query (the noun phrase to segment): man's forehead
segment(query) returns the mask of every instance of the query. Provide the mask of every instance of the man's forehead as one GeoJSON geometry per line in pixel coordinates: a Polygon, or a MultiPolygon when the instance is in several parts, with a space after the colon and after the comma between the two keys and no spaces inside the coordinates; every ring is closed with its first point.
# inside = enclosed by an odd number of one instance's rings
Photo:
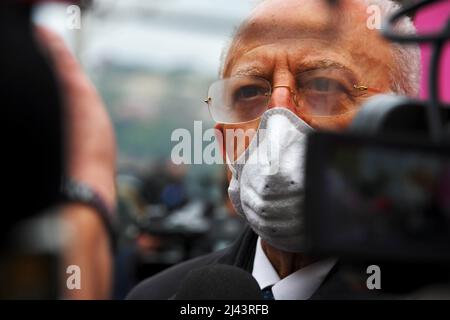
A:
{"type": "Polygon", "coordinates": [[[331,5],[327,0],[266,0],[254,9],[247,20],[242,26],[239,33],[240,36],[246,36],[246,33],[259,32],[266,32],[272,30],[279,32],[288,31],[302,31],[305,29],[314,29],[317,31],[329,31],[330,28],[341,28],[348,24],[361,24],[366,25],[367,16],[366,11],[367,7],[362,0],[341,0],[337,2],[339,4],[331,5]],[[347,19],[342,19],[344,14],[347,19]]]}
{"type": "Polygon", "coordinates": [[[367,17],[366,8],[362,1],[350,0],[341,0],[339,7],[331,6],[324,0],[266,0],[255,9],[239,29],[230,49],[226,64],[230,64],[240,55],[260,44],[282,39],[290,39],[310,37],[327,41],[333,42],[350,37],[356,34],[360,37],[366,37],[369,32],[366,26],[367,17]]]}

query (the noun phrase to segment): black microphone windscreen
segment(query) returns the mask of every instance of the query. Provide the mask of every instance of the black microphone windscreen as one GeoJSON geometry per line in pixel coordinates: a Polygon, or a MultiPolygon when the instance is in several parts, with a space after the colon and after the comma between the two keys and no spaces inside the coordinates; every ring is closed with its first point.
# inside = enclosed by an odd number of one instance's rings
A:
{"type": "Polygon", "coordinates": [[[174,298],[176,300],[262,300],[262,295],[258,284],[251,274],[239,268],[227,265],[217,264],[219,265],[206,266],[192,270],[182,282],[178,291],[174,298]]]}

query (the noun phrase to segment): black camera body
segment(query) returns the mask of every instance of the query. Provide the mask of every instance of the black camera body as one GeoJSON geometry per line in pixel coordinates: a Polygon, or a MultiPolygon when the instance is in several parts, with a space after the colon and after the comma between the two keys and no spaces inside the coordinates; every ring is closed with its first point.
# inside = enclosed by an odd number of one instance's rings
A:
{"type": "MultiPolygon", "coordinates": [[[[364,106],[347,133],[316,132],[308,136],[305,182],[305,208],[309,247],[316,254],[340,256],[355,260],[376,259],[403,262],[423,262],[450,263],[450,139],[435,145],[427,139],[427,127],[424,107],[415,102],[408,105],[406,99],[380,96],[364,106]],[[401,101],[406,104],[389,104],[401,101]]],[[[442,109],[443,115],[450,119],[450,109],[442,109]]]]}
{"type": "Polygon", "coordinates": [[[308,137],[305,176],[305,203],[302,209],[305,215],[307,247],[310,255],[338,257],[344,263],[365,265],[376,264],[386,270],[389,280],[384,286],[385,291],[393,293],[410,292],[431,284],[450,285],[450,107],[439,101],[438,82],[440,56],[444,45],[450,38],[450,20],[439,34],[411,36],[394,34],[392,27],[397,19],[435,1],[431,0],[421,0],[396,13],[384,26],[383,33],[386,39],[405,44],[412,43],[431,43],[433,48],[429,81],[430,99],[422,101],[396,95],[376,95],[363,105],[345,133],[315,132],[308,137]]]}

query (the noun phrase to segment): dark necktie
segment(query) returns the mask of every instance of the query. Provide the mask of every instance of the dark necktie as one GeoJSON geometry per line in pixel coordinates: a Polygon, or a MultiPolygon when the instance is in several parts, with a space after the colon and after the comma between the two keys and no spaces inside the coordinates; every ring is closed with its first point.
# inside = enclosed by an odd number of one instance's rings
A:
{"type": "Polygon", "coordinates": [[[262,294],[263,300],[275,300],[272,290],[272,286],[265,287],[267,288],[262,289],[262,294]]]}

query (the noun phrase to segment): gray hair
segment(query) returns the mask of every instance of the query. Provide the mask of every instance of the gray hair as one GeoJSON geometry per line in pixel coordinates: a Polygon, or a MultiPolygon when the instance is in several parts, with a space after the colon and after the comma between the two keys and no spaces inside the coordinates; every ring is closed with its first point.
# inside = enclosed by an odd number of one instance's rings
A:
{"type": "MultiPolygon", "coordinates": [[[[419,46],[415,44],[407,45],[392,43],[392,48],[394,64],[390,71],[391,85],[391,90],[395,93],[410,96],[415,96],[419,95],[421,67],[419,46]]],[[[391,16],[395,12],[401,8],[399,4],[392,0],[357,0],[363,2],[368,6],[375,5],[380,9],[381,19],[384,20],[391,16]]],[[[416,34],[416,29],[410,17],[404,17],[398,21],[394,27],[395,31],[400,34],[416,34]]],[[[224,67],[233,39],[229,39],[223,50],[220,58],[221,62],[219,71],[221,78],[223,75],[224,67]]]]}
{"type": "MultiPolygon", "coordinates": [[[[416,96],[419,94],[420,84],[421,65],[420,56],[420,49],[417,44],[405,45],[394,43],[393,42],[392,47],[394,63],[393,70],[391,70],[391,87],[394,92],[399,94],[411,96],[416,96]]],[[[375,5],[380,8],[382,19],[386,19],[401,8],[399,4],[391,0],[362,0],[368,5],[375,5]]],[[[410,17],[404,17],[398,21],[394,27],[395,31],[400,34],[407,34],[409,35],[416,34],[416,29],[410,17]]]]}

